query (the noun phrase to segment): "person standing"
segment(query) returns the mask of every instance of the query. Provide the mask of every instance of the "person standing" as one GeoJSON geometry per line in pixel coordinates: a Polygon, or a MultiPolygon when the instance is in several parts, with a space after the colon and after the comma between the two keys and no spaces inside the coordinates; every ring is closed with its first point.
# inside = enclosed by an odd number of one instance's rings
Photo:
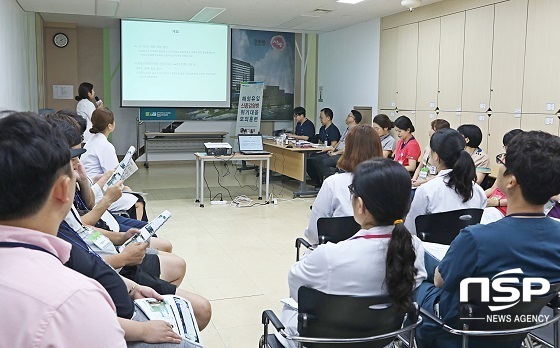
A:
{"type": "Polygon", "coordinates": [[[88,82],[84,82],[79,85],[78,91],[78,95],[74,98],[78,102],[76,110],[77,114],[85,118],[87,123],[86,129],[83,133],[83,142],[86,143],[93,135],[88,131],[92,126],[92,122],[91,120],[93,112],[98,108],[103,107],[103,102],[96,98],[94,88],[92,84],[88,82]]]}

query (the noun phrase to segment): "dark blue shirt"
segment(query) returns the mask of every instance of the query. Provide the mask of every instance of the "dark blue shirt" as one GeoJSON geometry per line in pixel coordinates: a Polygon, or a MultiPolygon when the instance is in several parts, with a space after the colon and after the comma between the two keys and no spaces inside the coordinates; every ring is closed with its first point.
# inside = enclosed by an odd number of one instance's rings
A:
{"type": "Polygon", "coordinates": [[[332,124],[327,128],[324,127],[326,126],[321,126],[319,133],[318,142],[323,144],[326,140],[328,142],[327,143],[330,147],[332,141],[336,141],[337,142],[340,140],[341,136],[338,128],[333,124],[332,124]]]}
{"type": "Polygon", "coordinates": [[[301,124],[297,123],[296,127],[295,134],[299,136],[307,136],[309,137],[308,141],[312,141],[315,137],[315,127],[313,123],[308,119],[307,119],[301,124]]]}

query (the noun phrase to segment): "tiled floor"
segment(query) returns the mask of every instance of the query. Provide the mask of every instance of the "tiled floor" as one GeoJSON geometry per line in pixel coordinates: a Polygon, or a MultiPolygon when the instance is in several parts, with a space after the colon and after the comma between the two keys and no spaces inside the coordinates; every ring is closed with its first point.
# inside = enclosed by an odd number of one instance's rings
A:
{"type": "MultiPolygon", "coordinates": [[[[175,253],[187,260],[187,275],[180,288],[200,294],[210,300],[213,310],[212,321],[202,333],[205,347],[210,348],[232,347],[241,348],[256,347],[262,333],[261,314],[264,309],[274,309],[278,314],[281,308],[279,300],[288,296],[287,275],[289,268],[295,261],[294,238],[302,236],[307,223],[313,198],[302,198],[292,199],[292,188],[297,187],[295,182],[276,182],[272,187],[272,192],[280,197],[278,205],[271,204],[246,208],[238,208],[228,205],[209,205],[208,190],[205,190],[207,202],[205,209],[194,202],[195,170],[193,162],[178,162],[174,164],[157,165],[153,162],[148,170],[142,167],[125,183],[134,190],[152,192],[155,199],[150,200],[150,193],[146,197],[149,215],[151,219],[164,210],[172,211],[173,216],[157,235],[172,241],[175,253]],[[173,191],[181,192],[180,200],[173,191]],[[163,194],[155,195],[160,188],[163,194]]],[[[248,171],[235,174],[232,167],[226,176],[227,170],[222,164],[218,164],[221,185],[235,188],[232,194],[241,192],[255,199],[256,192],[247,187],[241,189],[240,185],[256,185],[255,171],[248,171]]],[[[230,201],[228,193],[217,185],[217,172],[211,165],[207,171],[206,177],[213,195],[221,191],[226,199],[230,201]]]]}

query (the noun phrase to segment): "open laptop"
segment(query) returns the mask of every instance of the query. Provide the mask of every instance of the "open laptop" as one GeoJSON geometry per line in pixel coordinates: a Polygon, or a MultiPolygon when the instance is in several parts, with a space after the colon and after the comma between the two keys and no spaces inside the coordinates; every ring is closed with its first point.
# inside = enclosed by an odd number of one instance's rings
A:
{"type": "Polygon", "coordinates": [[[263,150],[263,142],[262,135],[246,134],[238,134],[239,151],[241,154],[250,155],[267,155],[271,153],[263,150]]]}

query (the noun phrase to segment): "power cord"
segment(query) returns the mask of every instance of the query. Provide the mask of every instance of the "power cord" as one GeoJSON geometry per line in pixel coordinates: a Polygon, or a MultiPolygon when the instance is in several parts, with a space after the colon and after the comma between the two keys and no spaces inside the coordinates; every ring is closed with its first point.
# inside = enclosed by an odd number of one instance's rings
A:
{"type": "Polygon", "coordinates": [[[266,203],[256,202],[255,202],[250,198],[244,195],[240,195],[242,196],[237,196],[235,199],[234,198],[230,204],[231,207],[243,208],[247,208],[262,205],[266,205],[266,203]]]}

